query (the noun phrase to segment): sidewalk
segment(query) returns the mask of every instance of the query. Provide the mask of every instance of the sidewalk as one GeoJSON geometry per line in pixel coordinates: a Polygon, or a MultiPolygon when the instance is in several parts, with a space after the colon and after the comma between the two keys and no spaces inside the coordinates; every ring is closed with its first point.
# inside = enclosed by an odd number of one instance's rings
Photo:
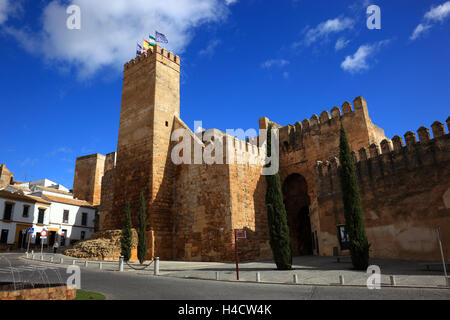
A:
{"type": "MultiPolygon", "coordinates": [[[[337,262],[335,257],[306,256],[293,258],[293,270],[285,271],[278,271],[272,261],[249,262],[239,264],[239,271],[240,281],[246,281],[255,282],[259,273],[261,283],[275,283],[294,284],[293,277],[297,275],[297,284],[310,285],[340,285],[339,277],[343,276],[345,285],[365,286],[369,276],[366,272],[352,270],[350,258],[341,258],[341,262],[337,262]]],[[[379,266],[381,270],[381,286],[390,286],[390,276],[395,275],[396,286],[403,287],[445,288],[445,278],[441,266],[434,266],[429,272],[421,262],[412,261],[379,259],[371,259],[370,264],[379,266]]],[[[226,281],[236,281],[236,267],[234,263],[207,262],[160,261],[159,276],[216,280],[216,273],[219,272],[219,279],[226,281]]],[[[77,266],[84,267],[87,261],[87,268],[108,271],[118,272],[118,262],[102,261],[92,261],[74,258],[58,254],[44,254],[44,261],[48,262],[53,256],[53,263],[60,264],[60,259],[63,258],[63,265],[73,264],[74,259],[77,266]]],[[[154,263],[144,269],[137,263],[124,263],[124,272],[154,275],[154,263]]],[[[35,259],[40,260],[40,254],[35,254],[35,259]]],[[[148,261],[143,265],[148,265],[152,261],[148,261]]]]}

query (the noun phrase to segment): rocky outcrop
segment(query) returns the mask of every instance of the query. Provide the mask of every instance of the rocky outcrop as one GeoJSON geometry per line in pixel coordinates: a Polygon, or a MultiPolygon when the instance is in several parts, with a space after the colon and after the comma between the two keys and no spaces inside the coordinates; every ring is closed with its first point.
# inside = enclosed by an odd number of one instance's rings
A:
{"type": "MultiPolygon", "coordinates": [[[[64,254],[72,257],[93,260],[113,260],[115,261],[119,259],[121,251],[121,246],[120,242],[121,230],[108,230],[97,232],[88,240],[78,242],[71,248],[64,251],[64,254]]],[[[136,230],[132,229],[133,236],[132,245],[132,255],[131,260],[136,260],[136,255],[138,239],[136,230]]]]}

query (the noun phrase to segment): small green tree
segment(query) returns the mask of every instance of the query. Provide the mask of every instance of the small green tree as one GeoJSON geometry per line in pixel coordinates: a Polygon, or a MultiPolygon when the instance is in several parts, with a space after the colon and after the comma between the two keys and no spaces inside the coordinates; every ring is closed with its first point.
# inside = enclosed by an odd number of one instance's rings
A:
{"type": "Polygon", "coordinates": [[[132,237],[132,231],[131,212],[130,205],[128,201],[126,204],[125,210],[126,218],[121,234],[120,243],[121,241],[121,255],[124,256],[124,261],[129,261],[131,257],[132,237]]]}
{"type": "Polygon", "coordinates": [[[138,219],[138,228],[139,226],[138,235],[138,242],[137,253],[139,261],[141,264],[145,261],[146,257],[147,250],[146,227],[147,219],[146,206],[146,202],[145,197],[143,192],[142,191],[140,195],[141,203],[138,219]]]}
{"type": "MultiPolygon", "coordinates": [[[[278,270],[290,270],[292,267],[292,252],[289,229],[287,221],[287,215],[283,199],[280,178],[278,172],[273,175],[266,175],[267,188],[266,193],[266,201],[270,239],[270,243],[276,265],[278,270]]],[[[271,134],[272,124],[270,124],[267,133],[267,155],[271,156],[271,134]]]]}
{"type": "Polygon", "coordinates": [[[359,190],[357,182],[355,168],[348,141],[343,125],[341,123],[340,136],[340,162],[341,166],[339,171],[341,180],[341,186],[344,208],[345,224],[345,228],[349,238],[349,248],[350,250],[352,263],[355,269],[360,270],[366,270],[369,264],[369,253],[370,245],[366,236],[359,190]]]}

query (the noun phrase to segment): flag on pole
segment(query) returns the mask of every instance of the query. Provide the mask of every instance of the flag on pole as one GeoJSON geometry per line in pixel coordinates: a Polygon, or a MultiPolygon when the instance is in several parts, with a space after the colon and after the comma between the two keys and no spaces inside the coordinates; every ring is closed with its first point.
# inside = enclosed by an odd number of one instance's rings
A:
{"type": "Polygon", "coordinates": [[[154,37],[150,35],[149,36],[149,43],[151,46],[155,46],[156,45],[156,41],[154,37]]]}
{"type": "Polygon", "coordinates": [[[155,38],[156,42],[164,43],[168,43],[168,41],[165,35],[156,31],[155,32],[155,38]]]}
{"type": "Polygon", "coordinates": [[[147,51],[151,46],[149,42],[145,39],[143,39],[143,44],[142,48],[143,46],[143,51],[147,51]]]}
{"type": "Polygon", "coordinates": [[[136,53],[137,55],[141,55],[142,53],[142,47],[138,42],[137,44],[136,53]]]}

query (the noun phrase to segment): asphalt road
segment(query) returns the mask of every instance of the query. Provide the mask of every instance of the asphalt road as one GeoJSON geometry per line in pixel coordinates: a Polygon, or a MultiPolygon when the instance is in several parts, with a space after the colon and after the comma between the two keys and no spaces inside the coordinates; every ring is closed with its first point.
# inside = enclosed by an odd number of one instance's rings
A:
{"type": "MultiPolygon", "coordinates": [[[[379,290],[372,290],[362,287],[318,286],[264,284],[251,283],[185,279],[139,274],[140,273],[103,271],[81,268],[81,289],[103,293],[109,299],[138,300],[232,300],[312,300],[322,299],[355,300],[383,300],[400,299],[404,300],[423,299],[437,299],[450,300],[450,289],[429,289],[383,288],[379,290]]],[[[11,281],[11,275],[8,271],[9,264],[21,271],[23,277],[34,277],[34,281],[42,280],[42,272],[36,272],[40,269],[52,266],[56,270],[44,269],[49,282],[58,282],[58,273],[64,283],[69,276],[66,272],[66,268],[57,268],[53,265],[46,263],[31,262],[20,259],[18,254],[0,254],[0,281],[11,281]]]]}

